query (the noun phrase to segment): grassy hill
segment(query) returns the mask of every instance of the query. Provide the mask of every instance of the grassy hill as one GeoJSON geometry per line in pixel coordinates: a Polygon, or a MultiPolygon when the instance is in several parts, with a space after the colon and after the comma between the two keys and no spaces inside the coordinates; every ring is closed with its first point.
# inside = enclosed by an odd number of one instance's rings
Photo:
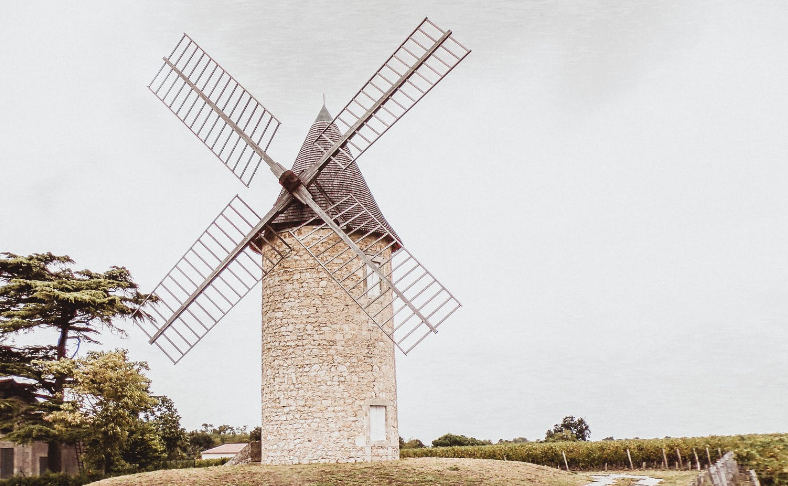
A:
{"type": "MultiPolygon", "coordinates": [[[[97,486],[215,486],[223,485],[246,486],[349,486],[369,485],[384,486],[477,486],[582,486],[593,480],[585,475],[564,472],[553,468],[518,462],[476,459],[433,458],[420,458],[381,463],[325,464],[278,466],[245,465],[241,466],[156,471],[106,479],[91,484],[97,486]]],[[[688,481],[677,483],[683,486],[688,481]]]]}

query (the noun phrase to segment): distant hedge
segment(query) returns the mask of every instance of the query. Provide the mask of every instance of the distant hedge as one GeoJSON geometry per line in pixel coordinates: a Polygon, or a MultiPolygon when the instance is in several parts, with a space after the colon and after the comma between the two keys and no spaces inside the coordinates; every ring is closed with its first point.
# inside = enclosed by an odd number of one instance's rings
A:
{"type": "Polygon", "coordinates": [[[165,461],[157,464],[150,468],[146,469],[146,471],[169,469],[199,468],[223,465],[228,462],[231,458],[217,458],[213,459],[197,459],[165,461]]]}
{"type": "MultiPolygon", "coordinates": [[[[105,476],[100,473],[92,473],[76,475],[70,475],[62,473],[48,473],[41,476],[12,476],[11,478],[0,480],[0,486],[81,486],[110,476],[105,476]]],[[[144,470],[126,472],[132,474],[139,472],[145,472],[164,469],[173,469],[198,468],[216,466],[222,465],[229,461],[229,458],[219,458],[215,459],[208,459],[169,461],[163,462],[144,470]]]]}
{"type": "Polygon", "coordinates": [[[70,475],[63,473],[48,473],[41,476],[32,476],[28,477],[22,476],[13,476],[7,479],[0,480],[0,486],[79,486],[102,479],[104,476],[100,474],[70,475]]]}
{"type": "Polygon", "coordinates": [[[504,444],[481,446],[451,447],[435,447],[419,449],[404,449],[400,451],[401,457],[444,457],[494,459],[526,462],[560,468],[564,468],[563,451],[571,470],[629,469],[628,449],[635,468],[640,468],[645,461],[647,467],[663,467],[663,451],[672,470],[680,460],[685,470],[690,459],[694,465],[696,453],[702,466],[708,466],[709,455],[713,463],[719,458],[720,452],[734,451],[739,465],[756,470],[763,486],[788,486],[788,434],[764,434],[760,435],[716,436],[693,438],[610,440],[591,442],[567,442],[504,444]]]}

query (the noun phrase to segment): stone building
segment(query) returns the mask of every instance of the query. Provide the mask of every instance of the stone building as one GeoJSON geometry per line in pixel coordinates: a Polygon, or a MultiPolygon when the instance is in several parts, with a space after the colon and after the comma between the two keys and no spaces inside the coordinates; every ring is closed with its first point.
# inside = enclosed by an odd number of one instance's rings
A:
{"type": "MultiPolygon", "coordinates": [[[[0,479],[4,479],[14,475],[29,476],[38,476],[48,471],[48,444],[41,442],[37,442],[22,445],[3,440],[0,436],[0,479]]],[[[76,475],[79,471],[75,447],[64,445],[62,449],[62,462],[63,472],[76,475]]]]}
{"type": "MultiPolygon", "coordinates": [[[[399,458],[394,344],[299,243],[288,231],[310,221],[315,213],[296,202],[272,222],[271,226],[292,247],[292,253],[263,279],[263,326],[261,463],[280,464],[395,460],[399,458]]],[[[392,234],[356,164],[340,160],[342,166],[332,160],[321,173],[310,191],[323,208],[351,194],[392,234]]],[[[378,312],[391,315],[391,296],[376,291],[376,276],[365,268],[354,270],[345,265],[352,256],[329,230],[317,230],[321,243],[314,251],[326,251],[329,268],[365,289],[362,299],[373,299],[378,312]]],[[[324,106],[309,131],[292,169],[297,175],[316,162],[321,154],[314,142],[325,128],[332,141],[341,136],[324,106]]],[[[345,232],[359,237],[365,233],[362,218],[355,219],[348,213],[345,232]]],[[[361,241],[382,249],[392,241],[371,233],[361,241]]],[[[384,263],[396,247],[391,247],[376,256],[384,263]]],[[[299,236],[314,230],[313,225],[297,229],[299,236]]],[[[384,272],[391,269],[385,263],[384,272]]]]}
{"type": "Polygon", "coordinates": [[[233,458],[239,454],[244,449],[249,446],[249,443],[228,443],[202,451],[201,452],[201,459],[210,459],[233,458]]]}
{"type": "MultiPolygon", "coordinates": [[[[3,434],[0,434],[0,480],[14,475],[31,476],[39,476],[48,470],[48,444],[41,442],[34,442],[30,444],[18,444],[3,439],[3,434]]],[[[20,382],[10,377],[1,377],[0,382],[0,398],[17,400],[23,403],[33,403],[35,399],[35,386],[20,382]]],[[[74,474],[79,472],[76,450],[74,446],[63,445],[61,451],[61,466],[63,472],[74,474]]]]}

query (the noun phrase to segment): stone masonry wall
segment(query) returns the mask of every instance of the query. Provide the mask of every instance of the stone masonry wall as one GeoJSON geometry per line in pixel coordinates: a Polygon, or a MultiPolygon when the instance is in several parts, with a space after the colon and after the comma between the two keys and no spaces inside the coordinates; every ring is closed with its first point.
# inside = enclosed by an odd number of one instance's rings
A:
{"type": "MultiPolygon", "coordinates": [[[[280,234],[294,250],[263,281],[262,435],[261,446],[261,462],[265,464],[281,464],[394,460],[399,459],[394,344],[295,239],[285,231],[280,234]],[[370,440],[370,406],[385,406],[385,440],[370,440]]],[[[331,234],[320,246],[319,250],[328,249],[326,255],[336,256],[345,247],[331,234]]],[[[365,286],[364,268],[348,276],[348,281],[359,282],[358,291],[365,286]]],[[[382,315],[391,315],[390,293],[379,298],[382,315]]],[[[348,250],[330,263],[330,268],[338,268],[354,254],[348,250]]],[[[349,275],[353,263],[342,268],[343,275],[349,275]]],[[[377,236],[369,236],[364,241],[371,243],[377,236]]],[[[387,249],[381,256],[388,260],[389,253],[387,249]]],[[[384,247],[386,242],[378,242],[377,247],[384,247]]],[[[313,230],[307,226],[302,232],[313,230]]]]}
{"type": "MultiPolygon", "coordinates": [[[[13,471],[0,471],[0,476],[10,475],[37,476],[45,472],[40,469],[41,465],[41,458],[46,458],[48,455],[48,444],[41,442],[34,442],[30,444],[18,444],[0,439],[0,448],[12,448],[14,451],[14,466],[13,471]]],[[[75,449],[74,446],[62,445],[61,464],[64,472],[71,474],[75,474],[79,472],[75,449]]]]}
{"type": "Polygon", "coordinates": [[[260,453],[261,449],[260,441],[253,441],[248,444],[239,452],[227,462],[223,466],[230,466],[246,464],[254,462],[261,462],[261,457],[260,453]]]}

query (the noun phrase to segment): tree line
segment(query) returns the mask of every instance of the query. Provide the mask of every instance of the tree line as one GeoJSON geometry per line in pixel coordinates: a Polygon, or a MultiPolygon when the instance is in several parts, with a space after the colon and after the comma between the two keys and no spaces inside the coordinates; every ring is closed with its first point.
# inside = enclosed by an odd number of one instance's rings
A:
{"type": "MultiPolygon", "coordinates": [[[[548,429],[543,440],[536,440],[536,442],[588,441],[590,437],[590,427],[584,418],[576,418],[572,416],[565,416],[561,422],[554,425],[552,429],[548,429]]],[[[432,447],[474,446],[489,445],[494,443],[490,440],[479,439],[462,435],[447,433],[435,439],[431,443],[432,447]]],[[[400,436],[399,443],[401,449],[413,449],[427,447],[421,440],[412,438],[406,441],[400,436]]],[[[531,441],[524,437],[518,437],[513,439],[501,439],[496,443],[501,444],[527,443],[531,441]]]]}

